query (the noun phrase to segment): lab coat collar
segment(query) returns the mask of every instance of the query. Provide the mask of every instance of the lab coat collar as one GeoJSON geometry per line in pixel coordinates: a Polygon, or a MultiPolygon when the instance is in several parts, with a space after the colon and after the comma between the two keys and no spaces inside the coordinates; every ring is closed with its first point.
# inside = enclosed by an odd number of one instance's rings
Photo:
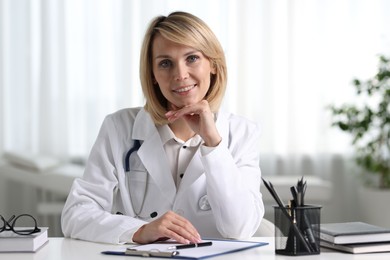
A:
{"type": "Polygon", "coordinates": [[[150,175],[156,183],[160,184],[159,187],[166,196],[169,201],[173,203],[176,195],[176,186],[172,177],[171,172],[166,155],[165,154],[161,139],[156,127],[150,115],[142,108],[138,113],[135,119],[133,128],[132,139],[141,140],[141,146],[138,151],[138,154],[143,164],[150,175]]]}
{"type": "Polygon", "coordinates": [[[159,133],[163,144],[164,145],[169,141],[173,139],[174,140],[178,143],[184,145],[191,147],[198,146],[202,141],[201,137],[198,135],[196,135],[191,138],[187,141],[184,141],[176,137],[173,132],[168,125],[163,125],[157,127],[159,133]]]}
{"type": "Polygon", "coordinates": [[[158,132],[153,121],[149,113],[146,112],[144,108],[141,108],[136,117],[134,121],[134,124],[132,134],[132,139],[135,140],[140,140],[144,141],[145,140],[150,136],[154,134],[154,132],[158,132]]]}

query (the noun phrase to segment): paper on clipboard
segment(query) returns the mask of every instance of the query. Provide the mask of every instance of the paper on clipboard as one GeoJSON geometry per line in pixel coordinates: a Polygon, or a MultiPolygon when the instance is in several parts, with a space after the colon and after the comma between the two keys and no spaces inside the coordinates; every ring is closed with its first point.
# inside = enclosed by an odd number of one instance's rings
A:
{"type": "MultiPolygon", "coordinates": [[[[207,241],[212,241],[212,246],[182,249],[183,250],[169,250],[168,247],[180,244],[169,242],[161,242],[143,245],[134,246],[130,249],[135,249],[140,251],[151,252],[167,252],[178,251],[180,253],[170,258],[183,259],[203,259],[217,256],[225,254],[232,253],[266,245],[269,244],[264,242],[255,242],[235,240],[204,240],[207,241]]],[[[110,252],[114,254],[118,255],[118,252],[110,252]]],[[[104,254],[109,254],[111,253],[106,251],[104,254]]],[[[121,255],[125,255],[124,251],[121,255]]],[[[154,257],[151,254],[150,257],[154,257]]]]}

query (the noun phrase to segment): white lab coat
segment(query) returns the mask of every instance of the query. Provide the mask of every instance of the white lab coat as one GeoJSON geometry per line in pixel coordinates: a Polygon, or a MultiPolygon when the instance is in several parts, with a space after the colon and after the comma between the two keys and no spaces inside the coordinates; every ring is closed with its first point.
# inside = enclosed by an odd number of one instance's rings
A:
{"type": "Polygon", "coordinates": [[[203,155],[200,148],[190,162],[178,189],[176,188],[164,150],[160,136],[149,114],[141,107],[121,110],[106,117],[90,154],[83,177],[74,181],[62,213],[62,229],[65,236],[86,240],[110,243],[120,243],[119,237],[130,230],[134,231],[147,222],[153,220],[150,214],[156,212],[158,218],[170,209],[186,218],[195,226],[202,237],[247,238],[253,235],[259,226],[264,213],[264,208],[260,191],[261,172],[259,166],[259,130],[257,125],[240,117],[224,113],[218,113],[216,124],[222,138],[221,143],[209,154],[203,155]],[[133,145],[135,139],[141,140],[141,148],[131,158],[130,172],[125,173],[124,162],[126,153],[133,145]],[[139,219],[134,217],[142,202],[145,186],[145,175],[146,171],[149,175],[148,186],[144,206],[139,219]],[[129,189],[135,190],[130,198],[129,189]],[[132,200],[135,205],[133,211],[132,200]]]}

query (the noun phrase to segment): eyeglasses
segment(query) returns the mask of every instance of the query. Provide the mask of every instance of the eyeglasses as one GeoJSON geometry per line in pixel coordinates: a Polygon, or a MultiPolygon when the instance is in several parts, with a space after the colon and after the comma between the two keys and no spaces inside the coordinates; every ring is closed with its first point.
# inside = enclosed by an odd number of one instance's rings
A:
{"type": "Polygon", "coordinates": [[[8,221],[5,220],[3,216],[0,215],[1,220],[0,223],[0,232],[7,231],[11,231],[17,234],[22,235],[29,235],[35,233],[37,233],[41,231],[38,227],[36,219],[32,216],[28,214],[22,214],[17,216],[13,215],[11,217],[8,221]]]}

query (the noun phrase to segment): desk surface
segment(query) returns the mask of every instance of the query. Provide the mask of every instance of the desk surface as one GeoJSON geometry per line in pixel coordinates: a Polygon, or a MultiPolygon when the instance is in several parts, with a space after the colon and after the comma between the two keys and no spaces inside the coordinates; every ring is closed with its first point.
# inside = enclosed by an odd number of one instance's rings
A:
{"type": "MultiPolygon", "coordinates": [[[[35,253],[0,253],[0,260],[86,260],[90,259],[99,260],[140,259],[146,259],[142,257],[134,257],[106,255],[101,254],[101,251],[108,250],[118,250],[123,249],[127,246],[95,243],[70,239],[64,238],[50,238],[48,243],[38,251],[35,253]]],[[[386,260],[390,259],[390,253],[365,254],[357,255],[342,253],[334,251],[324,250],[318,255],[295,257],[279,255],[275,255],[274,250],[274,237],[266,237],[264,238],[255,238],[252,240],[257,241],[268,242],[269,245],[239,252],[211,258],[209,259],[222,260],[235,260],[239,259],[244,260],[269,260],[274,259],[278,260],[285,259],[299,259],[322,260],[326,259],[357,260],[375,259],[376,260],[386,260]]]]}

